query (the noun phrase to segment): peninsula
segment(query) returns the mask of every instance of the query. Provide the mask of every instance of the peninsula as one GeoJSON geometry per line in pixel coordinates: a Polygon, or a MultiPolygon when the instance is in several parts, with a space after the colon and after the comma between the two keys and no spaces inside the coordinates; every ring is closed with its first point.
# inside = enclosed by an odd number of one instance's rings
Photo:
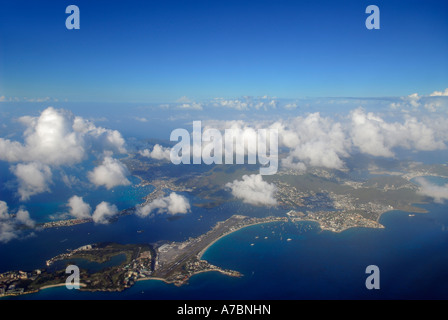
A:
{"type": "Polygon", "coordinates": [[[0,275],[0,296],[13,296],[34,293],[45,288],[64,285],[67,277],[65,270],[67,265],[78,265],[80,272],[81,291],[122,291],[132,286],[136,281],[156,279],[179,286],[186,284],[193,275],[204,272],[220,272],[229,276],[238,277],[243,275],[237,271],[223,269],[202,259],[203,254],[211,244],[231,233],[246,227],[257,224],[286,221],[286,217],[251,218],[239,215],[235,215],[224,221],[219,222],[208,232],[196,238],[190,238],[183,242],[159,242],[155,244],[124,244],[110,243],[88,244],[76,249],[63,253],[48,260],[45,268],[32,271],[10,271],[0,275]]]}

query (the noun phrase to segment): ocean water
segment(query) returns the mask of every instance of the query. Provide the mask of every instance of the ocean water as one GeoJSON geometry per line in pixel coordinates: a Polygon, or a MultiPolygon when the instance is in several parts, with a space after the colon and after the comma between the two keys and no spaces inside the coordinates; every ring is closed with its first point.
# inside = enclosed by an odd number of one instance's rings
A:
{"type": "MultiPolygon", "coordinates": [[[[67,203],[69,199],[75,195],[79,196],[94,209],[100,202],[105,201],[113,204],[117,206],[119,211],[136,206],[144,201],[144,197],[154,190],[154,186],[138,186],[141,180],[132,176],[128,178],[131,182],[131,186],[118,186],[111,190],[101,187],[86,187],[84,183],[80,186],[67,186],[57,178],[49,187],[51,191],[32,196],[28,201],[21,201],[17,191],[16,179],[11,172],[10,165],[0,162],[0,175],[3,180],[8,182],[0,185],[0,201],[5,201],[8,205],[10,214],[16,212],[19,208],[23,208],[29,211],[31,218],[38,223],[42,223],[51,221],[55,218],[59,221],[59,216],[68,213],[67,203]]],[[[87,176],[86,172],[94,168],[83,168],[82,176],[87,176]]],[[[56,171],[53,175],[58,176],[61,172],[56,171]]],[[[64,174],[71,174],[67,169],[64,174]]]]}
{"type": "MultiPolygon", "coordinates": [[[[64,287],[43,290],[36,294],[23,296],[13,299],[448,299],[448,279],[445,274],[448,267],[448,207],[441,204],[430,204],[424,206],[430,213],[411,216],[406,212],[392,211],[382,215],[380,222],[387,228],[383,229],[353,228],[340,233],[322,231],[316,223],[309,222],[289,223],[276,223],[252,226],[238,231],[219,240],[205,253],[203,258],[218,266],[243,272],[243,278],[232,278],[215,272],[196,275],[190,280],[189,284],[180,288],[157,280],[141,281],[129,289],[119,293],[93,293],[68,290],[64,287]],[[380,272],[380,290],[367,290],[365,286],[367,265],[378,265],[380,272]]],[[[181,238],[177,231],[181,230],[177,223],[193,223],[188,220],[165,221],[166,226],[161,228],[166,232],[169,225],[175,230],[170,236],[181,238]]],[[[148,222],[148,231],[151,224],[160,225],[161,221],[148,222]]],[[[133,217],[125,217],[129,226],[133,217]]],[[[139,237],[128,235],[135,240],[139,237]]]]}
{"type": "MultiPolygon", "coordinates": [[[[407,212],[393,211],[384,214],[380,221],[386,228],[380,229],[355,228],[339,233],[321,231],[317,224],[308,222],[267,224],[249,227],[229,235],[216,243],[205,253],[204,258],[216,265],[243,273],[243,278],[233,278],[217,273],[204,273],[193,277],[187,285],[179,288],[156,280],[143,281],[120,293],[94,293],[68,290],[64,287],[47,289],[35,294],[7,299],[264,299],[448,299],[448,291],[448,204],[430,204],[422,206],[430,213],[411,216],[407,212]],[[381,290],[367,290],[365,286],[365,268],[373,264],[380,268],[381,290]]],[[[0,272],[11,270],[31,270],[44,267],[46,260],[66,251],[87,244],[105,241],[124,243],[148,243],[164,240],[182,241],[206,232],[218,221],[224,220],[236,213],[259,217],[285,214],[282,210],[255,208],[232,200],[218,208],[209,209],[194,207],[190,214],[174,218],[162,215],[144,219],[132,215],[124,217],[109,225],[96,225],[91,223],[65,228],[59,228],[35,231],[23,239],[0,245],[0,272]]],[[[113,192],[103,188],[74,190],[56,181],[51,187],[51,193],[39,194],[24,204],[33,219],[39,222],[49,221],[49,215],[65,213],[67,200],[75,194],[83,197],[93,208],[101,201],[113,202],[120,210],[137,205],[152,190],[150,186],[144,188],[124,187],[115,188],[113,192]]],[[[150,123],[137,123],[131,126],[123,120],[129,109],[116,106],[116,110],[126,110],[104,125],[112,125],[126,136],[166,138],[175,127],[188,127],[182,117],[172,123],[172,128],[166,128],[165,115],[160,115],[160,119],[153,117],[150,123]]],[[[18,187],[10,183],[0,185],[0,200],[6,201],[13,211],[23,205],[15,192],[18,187]]],[[[106,105],[100,108],[89,106],[77,110],[81,116],[86,116],[104,117],[106,105]]],[[[442,163],[446,158],[446,152],[440,152],[436,158],[433,153],[419,153],[420,161],[442,163]]],[[[0,175],[4,181],[15,181],[9,165],[2,162],[0,166],[0,175]]],[[[202,200],[184,193],[192,203],[198,203],[202,200]]],[[[430,182],[441,184],[447,180],[431,177],[430,182]]],[[[36,106],[26,103],[24,107],[31,109],[36,106]]],[[[31,110],[22,109],[23,116],[31,110]]],[[[11,139],[20,141],[20,135],[11,139]]],[[[80,168],[85,172],[93,168],[80,168]]],[[[31,113],[37,115],[39,108],[31,113]]],[[[62,172],[54,171],[58,177],[62,172]]]]}

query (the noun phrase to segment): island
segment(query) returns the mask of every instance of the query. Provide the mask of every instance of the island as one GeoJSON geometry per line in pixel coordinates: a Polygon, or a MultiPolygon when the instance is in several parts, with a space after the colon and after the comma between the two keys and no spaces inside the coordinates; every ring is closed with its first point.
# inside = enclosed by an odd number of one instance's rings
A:
{"type": "Polygon", "coordinates": [[[204,252],[214,243],[226,235],[252,225],[288,221],[287,217],[277,217],[255,218],[239,215],[234,215],[228,219],[217,223],[210,231],[195,238],[190,238],[183,242],[159,242],[155,244],[126,244],[110,243],[88,244],[73,250],[69,250],[46,261],[45,268],[29,271],[10,271],[0,275],[0,296],[15,296],[25,294],[35,293],[43,289],[56,286],[64,286],[68,275],[65,271],[68,265],[77,265],[80,270],[81,291],[122,291],[143,280],[159,280],[179,286],[186,284],[191,277],[201,272],[219,272],[232,277],[239,277],[243,275],[237,271],[224,269],[213,265],[201,258],[204,252]]]}

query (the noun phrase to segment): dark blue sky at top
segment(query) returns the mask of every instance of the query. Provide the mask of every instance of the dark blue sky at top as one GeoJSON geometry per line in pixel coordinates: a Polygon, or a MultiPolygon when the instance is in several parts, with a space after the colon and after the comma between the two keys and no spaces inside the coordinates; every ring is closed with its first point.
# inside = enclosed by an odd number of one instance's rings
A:
{"type": "Polygon", "coordinates": [[[448,87],[448,1],[400,1],[396,0],[284,1],[243,1],[223,0],[191,1],[102,1],[98,0],[80,1],[71,0],[45,1],[4,1],[0,1],[0,96],[25,98],[48,97],[73,101],[168,102],[184,96],[194,99],[267,95],[285,98],[339,96],[357,96],[370,97],[407,95],[414,92],[425,94],[448,87]],[[366,6],[376,4],[381,9],[381,30],[367,30],[365,26],[366,6]],[[81,13],[81,30],[67,30],[65,8],[72,3],[78,5],[81,13]]]}

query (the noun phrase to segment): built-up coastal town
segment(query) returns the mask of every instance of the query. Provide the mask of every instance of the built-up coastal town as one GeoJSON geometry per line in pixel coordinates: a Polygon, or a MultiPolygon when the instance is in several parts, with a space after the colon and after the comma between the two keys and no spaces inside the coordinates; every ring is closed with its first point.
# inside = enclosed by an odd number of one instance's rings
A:
{"type": "Polygon", "coordinates": [[[134,285],[136,281],[156,279],[180,286],[187,283],[191,276],[203,272],[220,272],[229,276],[238,277],[242,276],[238,271],[226,270],[213,265],[202,259],[202,255],[209,246],[226,235],[251,225],[275,222],[286,222],[287,218],[283,217],[251,218],[239,215],[235,215],[224,221],[218,222],[212,230],[196,238],[191,238],[183,242],[170,242],[151,245],[124,245],[111,243],[99,244],[89,244],[73,250],[68,251],[46,261],[46,268],[30,272],[18,271],[12,271],[0,274],[0,296],[10,296],[33,293],[52,286],[64,286],[67,276],[65,272],[65,263],[63,269],[52,271],[52,267],[59,262],[64,262],[68,265],[72,259],[82,259],[100,264],[109,261],[114,257],[121,255],[125,257],[123,262],[115,266],[111,266],[94,273],[90,273],[81,268],[80,281],[82,285],[80,290],[93,291],[121,291],[134,285]]]}

